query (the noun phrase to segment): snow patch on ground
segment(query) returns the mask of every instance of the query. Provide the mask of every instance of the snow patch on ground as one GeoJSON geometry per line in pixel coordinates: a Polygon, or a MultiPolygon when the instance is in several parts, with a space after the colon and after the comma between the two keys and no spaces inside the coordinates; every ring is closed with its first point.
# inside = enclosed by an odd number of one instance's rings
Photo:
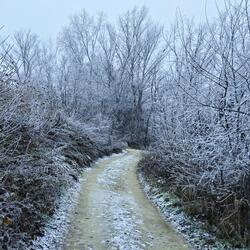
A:
{"type": "MultiPolygon", "coordinates": [[[[98,178],[97,182],[101,185],[102,185],[106,188],[110,189],[115,188],[119,181],[118,181],[123,174],[125,173],[128,168],[128,164],[132,159],[133,161],[133,156],[130,155],[125,158],[124,157],[120,159],[114,161],[108,166],[105,169],[102,173],[98,178]]],[[[122,154],[121,157],[123,156],[122,154]]]]}
{"type": "Polygon", "coordinates": [[[140,223],[142,225],[142,220],[135,215],[135,210],[133,206],[135,205],[134,201],[130,199],[130,197],[121,196],[114,192],[110,191],[106,196],[103,204],[105,209],[104,218],[105,221],[109,226],[110,233],[113,234],[113,238],[111,244],[112,245],[111,249],[132,250],[136,250],[143,249],[138,246],[138,242],[141,242],[142,233],[137,229],[140,223]],[[109,205],[112,204],[112,206],[109,205]]]}
{"type": "Polygon", "coordinates": [[[57,205],[57,209],[53,216],[48,222],[44,230],[44,236],[39,237],[33,242],[33,246],[29,249],[34,250],[42,249],[45,250],[57,250],[61,249],[62,244],[70,222],[70,216],[69,216],[72,212],[77,202],[80,189],[86,179],[84,178],[84,174],[91,170],[91,168],[85,168],[83,172],[83,177],[80,178],[79,182],[75,183],[69,188],[65,192],[62,196],[57,205]]]}
{"type": "Polygon", "coordinates": [[[124,173],[129,169],[130,163],[134,161],[134,156],[129,155],[118,160],[114,161],[108,166],[104,170],[97,180],[98,184],[102,186],[105,190],[103,193],[102,198],[104,209],[105,207],[103,216],[106,223],[109,227],[110,232],[113,236],[112,242],[110,242],[110,249],[131,250],[135,250],[146,249],[146,246],[150,246],[150,235],[148,235],[148,242],[144,242],[142,239],[143,235],[145,238],[145,232],[142,232],[138,229],[140,224],[144,224],[135,200],[134,201],[130,194],[126,195],[122,190],[118,193],[120,186],[123,187],[125,186],[119,183],[119,181],[123,180],[124,173]]]}

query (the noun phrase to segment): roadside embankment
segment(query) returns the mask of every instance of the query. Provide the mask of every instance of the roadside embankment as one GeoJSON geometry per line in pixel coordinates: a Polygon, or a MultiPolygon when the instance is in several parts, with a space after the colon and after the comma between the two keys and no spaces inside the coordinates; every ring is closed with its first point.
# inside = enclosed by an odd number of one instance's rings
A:
{"type": "MultiPolygon", "coordinates": [[[[195,249],[247,249],[243,239],[237,236],[238,226],[241,226],[243,231],[244,226],[248,221],[240,224],[241,213],[245,212],[239,207],[235,207],[234,200],[226,196],[224,200],[220,200],[206,190],[206,186],[203,187],[203,192],[199,192],[199,187],[195,188],[194,185],[180,182],[180,176],[183,176],[187,179],[193,179],[187,174],[192,172],[190,168],[177,161],[168,162],[156,154],[146,153],[144,159],[139,162],[138,170],[138,174],[142,187],[149,198],[158,208],[166,219],[193,245],[195,249]],[[219,219],[219,212],[225,211],[228,216],[227,218],[223,213],[219,219]],[[186,172],[181,172],[181,169],[185,170],[186,172]],[[229,235],[233,235],[230,239],[229,235]]],[[[215,187],[219,190],[220,186],[215,187]]]]}
{"type": "Polygon", "coordinates": [[[65,121],[53,127],[43,137],[32,134],[27,127],[22,127],[14,132],[9,141],[13,141],[13,138],[19,138],[18,144],[1,164],[0,175],[0,249],[17,249],[21,250],[31,246],[32,240],[44,235],[44,227],[49,220],[54,214],[59,205],[60,198],[64,195],[66,190],[75,185],[84,168],[89,167],[92,162],[105,155],[109,155],[114,152],[116,153],[121,151],[122,145],[105,145],[94,141],[82,130],[65,121]]]}

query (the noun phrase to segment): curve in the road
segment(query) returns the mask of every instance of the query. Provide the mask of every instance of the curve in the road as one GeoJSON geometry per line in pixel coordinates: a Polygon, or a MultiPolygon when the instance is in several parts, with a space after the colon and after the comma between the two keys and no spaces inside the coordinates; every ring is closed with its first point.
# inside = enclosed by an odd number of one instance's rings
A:
{"type": "Polygon", "coordinates": [[[156,250],[185,250],[190,248],[180,235],[175,232],[163,219],[160,215],[157,210],[145,196],[141,189],[137,179],[136,170],[137,163],[141,158],[141,151],[129,150],[124,153],[106,158],[99,161],[94,169],[87,173],[86,180],[81,189],[78,203],[72,216],[69,230],[64,243],[63,249],[68,250],[85,250],[89,249],[98,250],[116,249],[127,250],[151,249],[156,250]]]}

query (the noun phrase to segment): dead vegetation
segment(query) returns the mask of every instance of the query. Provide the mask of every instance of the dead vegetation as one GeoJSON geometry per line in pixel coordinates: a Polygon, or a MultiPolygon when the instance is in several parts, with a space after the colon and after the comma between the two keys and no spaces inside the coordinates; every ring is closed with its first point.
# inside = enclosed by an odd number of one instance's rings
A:
{"type": "Polygon", "coordinates": [[[56,208],[57,201],[62,193],[72,182],[77,180],[82,168],[88,166],[96,159],[104,155],[120,151],[119,147],[115,149],[110,145],[101,145],[93,141],[82,131],[72,125],[65,120],[50,128],[46,135],[34,137],[30,128],[22,126],[15,130],[8,141],[5,141],[5,148],[9,147],[14,138],[19,138],[18,142],[1,161],[0,176],[1,181],[0,186],[0,243],[1,249],[24,249],[34,239],[38,236],[43,235],[43,228],[48,218],[52,216],[56,208]]]}
{"type": "Polygon", "coordinates": [[[250,236],[249,200],[250,194],[249,182],[250,175],[249,171],[241,171],[239,175],[235,173],[229,179],[225,179],[222,173],[215,175],[212,180],[204,176],[204,166],[203,168],[197,164],[187,165],[170,158],[160,156],[156,154],[146,155],[146,158],[139,163],[139,169],[147,176],[155,178],[157,180],[161,180],[160,184],[163,189],[168,192],[177,195],[180,199],[182,209],[188,214],[204,222],[205,229],[216,235],[221,239],[225,240],[230,243],[233,247],[238,248],[249,246],[250,236]]]}

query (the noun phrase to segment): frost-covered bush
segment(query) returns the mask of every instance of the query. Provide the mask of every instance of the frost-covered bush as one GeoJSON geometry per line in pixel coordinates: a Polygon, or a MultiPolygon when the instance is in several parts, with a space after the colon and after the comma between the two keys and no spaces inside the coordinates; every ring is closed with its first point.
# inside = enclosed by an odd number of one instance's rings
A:
{"type": "Polygon", "coordinates": [[[167,67],[164,85],[159,90],[154,112],[150,125],[151,134],[154,141],[151,145],[152,150],[159,156],[165,169],[165,174],[177,193],[181,196],[188,211],[195,215],[205,215],[210,228],[216,226],[218,235],[225,237],[233,241],[236,245],[242,242],[249,244],[249,229],[250,195],[248,189],[249,185],[250,141],[250,112],[249,65],[248,60],[250,55],[248,50],[250,38],[248,11],[249,1],[242,1],[241,4],[232,5],[228,2],[225,11],[220,13],[219,17],[214,23],[197,26],[181,18],[177,21],[167,39],[170,63],[167,67]]]}

